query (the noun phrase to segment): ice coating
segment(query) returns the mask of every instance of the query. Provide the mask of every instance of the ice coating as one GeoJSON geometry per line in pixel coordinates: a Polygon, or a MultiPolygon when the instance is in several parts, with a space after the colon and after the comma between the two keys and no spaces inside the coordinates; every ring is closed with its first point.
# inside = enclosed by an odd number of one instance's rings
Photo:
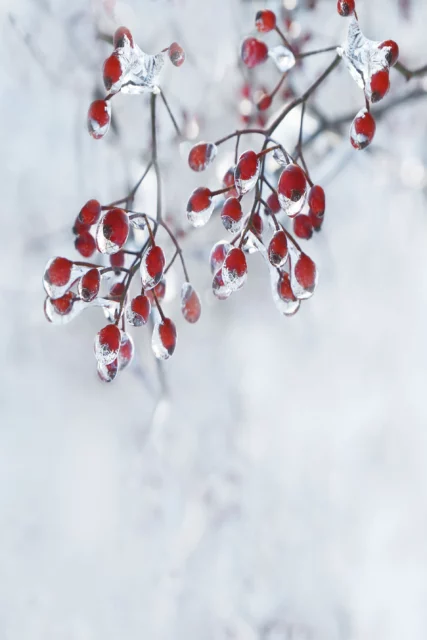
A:
{"type": "Polygon", "coordinates": [[[175,327],[171,320],[166,318],[160,322],[157,322],[154,327],[152,337],[152,348],[156,358],[164,360],[168,359],[174,352],[176,344],[176,332],[175,327]]]}
{"type": "Polygon", "coordinates": [[[60,298],[65,294],[75,281],[91,269],[91,267],[83,266],[70,263],[69,276],[67,270],[66,277],[61,278],[53,278],[53,274],[51,274],[56,261],[65,259],[55,257],[49,260],[45,268],[43,279],[43,285],[47,295],[52,299],[56,299],[60,298]]]}
{"type": "Polygon", "coordinates": [[[117,360],[118,360],[118,366],[119,370],[122,370],[128,366],[132,362],[134,354],[134,345],[132,337],[123,330],[121,333],[121,339],[119,352],[117,360]]]}
{"type": "Polygon", "coordinates": [[[95,357],[99,363],[107,365],[112,363],[117,357],[119,352],[121,336],[120,330],[115,324],[109,324],[99,331],[95,338],[94,347],[95,357]]]}
{"type": "Polygon", "coordinates": [[[231,288],[227,286],[224,282],[222,274],[222,269],[219,269],[215,275],[213,279],[212,285],[212,289],[213,293],[217,299],[221,300],[225,300],[230,296],[232,292],[231,288]]]}
{"type": "Polygon", "coordinates": [[[349,22],[347,37],[346,41],[342,46],[337,48],[337,52],[342,58],[353,78],[361,89],[368,89],[370,79],[374,73],[388,68],[387,56],[389,52],[387,48],[379,49],[381,43],[370,40],[363,35],[356,17],[353,15],[349,22]]]}
{"type": "Polygon", "coordinates": [[[226,256],[233,247],[229,242],[225,240],[221,240],[215,244],[212,248],[210,255],[209,260],[211,271],[214,276],[217,272],[221,269],[226,256]]]}
{"type": "Polygon", "coordinates": [[[158,92],[159,88],[158,84],[161,71],[165,63],[166,53],[162,52],[154,55],[147,54],[140,49],[136,44],[132,47],[127,44],[118,50],[123,71],[123,74],[120,81],[120,89],[122,93],[133,94],[139,94],[145,92],[158,92]]]}
{"type": "Polygon", "coordinates": [[[91,301],[83,301],[71,292],[58,299],[46,298],[44,309],[46,317],[50,322],[56,325],[64,325],[70,322],[83,311],[90,307],[102,307],[108,319],[114,320],[120,305],[118,301],[112,301],[106,298],[96,298],[91,301]],[[69,296],[69,305],[63,305],[66,300],[65,296],[69,296]]]}
{"type": "Polygon", "coordinates": [[[286,156],[282,148],[278,148],[273,151],[273,157],[278,164],[283,167],[285,167],[290,163],[290,159],[286,156]]]}
{"type": "Polygon", "coordinates": [[[115,359],[112,363],[106,364],[98,362],[97,365],[97,369],[98,375],[102,382],[110,383],[114,380],[118,372],[118,359],[115,359]]]}
{"type": "Polygon", "coordinates": [[[284,315],[288,316],[292,316],[299,310],[301,302],[298,298],[294,299],[281,296],[279,289],[281,278],[287,276],[287,274],[283,274],[277,269],[271,266],[270,267],[270,281],[273,300],[278,311],[284,315]]]}
{"type": "Polygon", "coordinates": [[[133,214],[129,216],[129,223],[134,229],[143,230],[145,229],[146,225],[146,218],[144,214],[133,214]]]}
{"type": "Polygon", "coordinates": [[[312,260],[298,249],[292,241],[289,241],[288,245],[290,264],[290,280],[293,293],[297,299],[302,300],[310,298],[313,294],[316,288],[318,281],[318,271],[312,260]],[[309,269],[309,276],[307,276],[307,269],[303,269],[304,280],[301,276],[300,269],[303,265],[303,261],[307,262],[309,269]],[[313,279],[310,272],[312,266],[314,271],[313,279]],[[310,280],[309,284],[303,281],[307,279],[310,280]]]}
{"type": "Polygon", "coordinates": [[[258,179],[260,171],[260,163],[258,159],[256,171],[252,177],[248,179],[244,179],[240,177],[238,173],[237,166],[235,172],[235,187],[239,195],[243,195],[247,193],[254,188],[258,179]]]}
{"type": "Polygon", "coordinates": [[[199,211],[190,210],[189,211],[187,207],[187,217],[189,222],[196,228],[204,226],[210,219],[214,209],[214,203],[212,199],[209,205],[205,208],[199,211]]]}
{"type": "Polygon", "coordinates": [[[141,280],[143,288],[151,290],[159,283],[162,278],[165,264],[165,258],[162,249],[157,245],[151,245],[146,251],[142,257],[140,267],[141,280]]]}
{"type": "Polygon", "coordinates": [[[268,53],[269,57],[273,60],[276,66],[281,73],[285,73],[291,69],[295,66],[296,60],[294,54],[288,48],[283,45],[279,45],[269,49],[268,53]]]}
{"type": "Polygon", "coordinates": [[[114,208],[105,212],[99,221],[95,235],[97,247],[101,253],[109,255],[116,253],[123,247],[127,239],[129,231],[129,222],[126,214],[122,209],[114,208]]]}

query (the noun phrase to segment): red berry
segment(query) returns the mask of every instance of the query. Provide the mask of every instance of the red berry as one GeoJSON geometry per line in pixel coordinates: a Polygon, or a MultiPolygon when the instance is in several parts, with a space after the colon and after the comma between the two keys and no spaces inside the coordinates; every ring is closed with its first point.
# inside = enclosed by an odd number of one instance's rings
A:
{"type": "Polygon", "coordinates": [[[115,32],[113,38],[113,44],[114,48],[119,48],[123,47],[128,43],[132,49],[134,47],[134,43],[132,35],[130,31],[125,27],[119,27],[115,32]]]}
{"type": "Polygon", "coordinates": [[[221,241],[215,244],[212,249],[209,258],[210,266],[212,274],[216,274],[222,267],[226,256],[232,248],[232,246],[229,242],[221,241]]]}
{"type": "Polygon", "coordinates": [[[297,281],[302,288],[306,290],[312,290],[316,283],[316,274],[317,272],[315,263],[311,259],[310,257],[302,253],[299,258],[296,264],[294,269],[295,277],[297,281]]]}
{"type": "Polygon", "coordinates": [[[74,294],[72,292],[68,292],[63,296],[56,299],[51,299],[51,302],[55,309],[58,314],[63,315],[67,315],[71,310],[73,306],[75,298],[74,294]]]}
{"type": "Polygon", "coordinates": [[[314,231],[319,232],[323,224],[324,220],[324,216],[320,217],[316,216],[311,210],[309,213],[309,217],[314,231]]]}
{"type": "Polygon", "coordinates": [[[146,324],[148,320],[151,309],[151,305],[148,296],[144,295],[139,295],[134,298],[131,302],[127,310],[126,316],[129,323],[134,326],[141,326],[146,324]]]}
{"type": "Polygon", "coordinates": [[[87,127],[90,134],[94,139],[100,139],[106,134],[109,128],[111,119],[111,109],[110,102],[106,100],[97,100],[92,102],[89,108],[87,118],[87,127]]]}
{"type": "Polygon", "coordinates": [[[217,152],[217,148],[215,144],[211,143],[206,143],[202,142],[194,146],[190,151],[188,161],[190,168],[194,171],[198,172],[203,171],[212,163],[216,156],[217,152]]]}
{"type": "Polygon", "coordinates": [[[98,250],[102,253],[110,254],[117,253],[126,242],[129,232],[129,222],[126,212],[118,208],[114,208],[107,211],[101,219],[97,228],[96,234],[96,238],[98,250]]]}
{"type": "Polygon", "coordinates": [[[84,205],[79,214],[79,219],[82,224],[90,226],[98,222],[99,218],[101,214],[101,205],[97,200],[93,199],[90,200],[84,205]]]}
{"type": "Polygon", "coordinates": [[[118,251],[118,252],[109,256],[110,264],[113,267],[119,269],[124,266],[125,262],[125,255],[124,251],[118,251]]]}
{"type": "Polygon", "coordinates": [[[199,320],[201,313],[201,304],[200,299],[197,293],[190,283],[186,282],[182,285],[181,296],[181,307],[182,313],[186,321],[190,323],[195,323],[199,320]]]}
{"type": "Polygon", "coordinates": [[[79,282],[78,287],[79,294],[81,299],[88,302],[94,300],[97,296],[99,292],[101,279],[100,274],[98,269],[93,268],[86,272],[81,278],[79,282]]]}
{"type": "Polygon", "coordinates": [[[239,248],[232,248],[226,257],[222,269],[222,277],[225,285],[234,290],[238,289],[243,285],[247,275],[247,265],[244,252],[239,248]]]}
{"type": "Polygon", "coordinates": [[[399,58],[399,48],[396,42],[392,40],[383,41],[379,46],[380,49],[387,49],[386,58],[389,66],[394,66],[399,58]]]}
{"type": "Polygon", "coordinates": [[[296,203],[304,196],[306,188],[306,177],[304,172],[297,164],[289,164],[284,169],[279,179],[278,188],[278,194],[296,203]]]}
{"type": "Polygon", "coordinates": [[[109,292],[110,296],[114,298],[120,298],[125,294],[126,288],[124,282],[118,282],[114,284],[113,284],[109,292]]]}
{"type": "Polygon", "coordinates": [[[185,51],[178,43],[174,42],[170,46],[168,50],[168,54],[171,61],[174,66],[179,67],[185,62],[185,51]]]}
{"type": "MultiPolygon", "coordinates": [[[[71,311],[75,300],[75,296],[72,292],[68,292],[61,297],[56,299],[50,299],[51,304],[53,305],[56,311],[60,315],[68,315],[71,311]]],[[[48,320],[51,321],[48,316],[47,317],[48,320]]]]}
{"type": "Polygon", "coordinates": [[[239,194],[237,194],[237,190],[234,188],[231,189],[230,187],[234,187],[235,186],[235,182],[234,175],[235,167],[230,167],[224,176],[223,180],[223,184],[224,188],[226,187],[230,188],[228,192],[228,196],[231,197],[235,197],[239,194]]]}
{"type": "Polygon", "coordinates": [[[263,32],[265,33],[275,29],[276,25],[276,16],[273,11],[269,10],[263,10],[257,12],[255,23],[256,28],[259,32],[263,32]]]}
{"type": "Polygon", "coordinates": [[[121,335],[121,340],[119,352],[118,359],[119,370],[122,370],[130,364],[133,358],[134,352],[134,346],[133,341],[130,335],[123,331],[121,335]]]}
{"type": "Polygon", "coordinates": [[[259,171],[260,165],[257,154],[253,151],[247,151],[241,155],[235,169],[235,184],[237,189],[240,194],[246,193],[255,186],[259,171]]]}
{"type": "Polygon", "coordinates": [[[240,202],[237,198],[233,197],[229,197],[225,202],[221,214],[221,219],[224,226],[228,231],[235,232],[238,230],[243,214],[240,202]]]}
{"type": "Polygon", "coordinates": [[[258,110],[262,111],[266,110],[270,107],[272,103],[272,99],[271,95],[267,94],[263,94],[259,99],[257,103],[257,106],[258,110]]]}
{"type": "Polygon", "coordinates": [[[286,234],[283,229],[275,232],[269,244],[268,250],[268,254],[269,260],[272,265],[276,267],[280,267],[284,265],[287,259],[288,255],[288,243],[286,234]]]}
{"type": "Polygon", "coordinates": [[[118,327],[113,324],[109,324],[99,331],[95,339],[95,355],[98,361],[104,364],[109,364],[115,360],[119,351],[121,339],[121,333],[118,327]]]}
{"type": "Polygon", "coordinates": [[[152,289],[146,291],[146,295],[150,302],[152,306],[155,304],[154,294],[158,301],[162,302],[165,297],[166,291],[166,281],[164,278],[152,289]]]}
{"type": "Polygon", "coordinates": [[[165,257],[162,248],[157,245],[151,245],[142,259],[141,268],[143,286],[152,289],[155,285],[159,283],[162,277],[165,265],[165,257]]]}
{"type": "Polygon", "coordinates": [[[213,204],[211,192],[208,188],[200,187],[193,191],[187,204],[187,217],[190,223],[195,227],[200,227],[206,224],[210,218],[213,208],[213,204]]]}
{"type": "Polygon", "coordinates": [[[387,93],[390,87],[389,72],[386,68],[373,74],[370,79],[369,89],[368,94],[370,95],[370,99],[373,104],[381,100],[387,93]]]}
{"type": "Polygon", "coordinates": [[[50,283],[56,286],[61,287],[65,285],[69,282],[71,275],[73,264],[70,260],[62,257],[57,257],[52,261],[47,270],[47,276],[50,283]]]}
{"type": "Polygon", "coordinates": [[[283,301],[287,302],[296,300],[295,296],[292,290],[289,275],[288,273],[281,273],[277,288],[279,296],[283,301]]]}
{"type": "Polygon", "coordinates": [[[280,212],[280,205],[277,194],[274,192],[270,194],[270,195],[267,199],[267,204],[269,209],[272,213],[276,214],[280,212]]]}
{"type": "Polygon", "coordinates": [[[77,236],[75,240],[75,248],[83,257],[88,258],[92,256],[96,249],[96,245],[95,241],[93,237],[88,231],[77,236]]]}
{"type": "Polygon", "coordinates": [[[315,185],[311,187],[308,196],[308,204],[313,215],[316,216],[321,217],[324,215],[325,207],[325,193],[322,187],[315,185]]]}
{"type": "Polygon", "coordinates": [[[303,239],[309,240],[312,236],[313,232],[313,228],[310,217],[307,215],[297,215],[293,221],[293,229],[296,236],[303,239]]]}
{"type": "Polygon", "coordinates": [[[370,113],[366,109],[362,109],[356,116],[351,126],[350,133],[350,140],[353,147],[358,150],[366,148],[371,143],[375,133],[376,127],[374,119],[370,113]]]}
{"type": "Polygon", "coordinates": [[[252,217],[251,226],[251,228],[255,231],[258,236],[261,236],[263,231],[263,222],[259,213],[255,213],[252,217]]]}
{"type": "Polygon", "coordinates": [[[89,231],[90,227],[89,225],[84,224],[80,221],[79,217],[77,217],[73,226],[72,232],[76,235],[78,235],[83,233],[89,231]]]}
{"type": "Polygon", "coordinates": [[[119,54],[115,50],[106,60],[104,63],[103,72],[103,78],[105,87],[107,91],[114,90],[114,86],[119,82],[122,76],[123,71],[119,54]]]}
{"type": "Polygon", "coordinates": [[[174,352],[176,345],[177,336],[176,335],[176,328],[173,322],[168,318],[164,318],[161,322],[156,325],[153,332],[152,345],[153,350],[157,358],[166,359],[170,357],[174,352]]]}
{"type": "Polygon", "coordinates": [[[265,62],[268,56],[268,48],[263,42],[256,39],[257,38],[249,37],[243,41],[241,48],[241,58],[245,65],[249,68],[253,68],[262,63],[265,62]]]}
{"type": "Polygon", "coordinates": [[[353,14],[355,10],[355,0],[338,0],[337,7],[338,12],[341,16],[346,17],[353,14]]]}

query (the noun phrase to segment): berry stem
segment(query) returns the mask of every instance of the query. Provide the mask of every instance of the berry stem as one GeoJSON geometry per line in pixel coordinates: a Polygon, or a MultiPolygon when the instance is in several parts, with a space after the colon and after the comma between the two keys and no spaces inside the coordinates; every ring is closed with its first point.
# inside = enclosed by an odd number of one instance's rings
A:
{"type": "Polygon", "coordinates": [[[172,112],[168,102],[166,98],[162,89],[160,91],[160,95],[166,108],[177,134],[181,139],[182,136],[181,131],[172,112]]]}
{"type": "Polygon", "coordinates": [[[297,59],[302,59],[311,56],[323,53],[329,52],[336,51],[337,47],[338,46],[332,46],[330,47],[324,48],[306,52],[298,54],[294,57],[297,59]]]}
{"type": "Polygon", "coordinates": [[[162,204],[161,181],[160,168],[158,163],[157,148],[156,116],[156,93],[151,93],[151,123],[152,145],[152,163],[156,174],[157,190],[157,221],[158,223],[162,222],[162,204]]]}
{"type": "Polygon", "coordinates": [[[286,37],[276,24],[275,30],[278,34],[282,40],[285,46],[290,50],[292,54],[297,58],[296,53],[292,46],[289,42],[286,37]]]}
{"type": "Polygon", "coordinates": [[[152,290],[153,297],[155,301],[157,308],[163,322],[165,319],[165,317],[159,302],[154,290],[152,290]]]}
{"type": "Polygon", "coordinates": [[[265,136],[265,130],[260,128],[256,129],[250,129],[236,130],[236,131],[220,139],[214,143],[217,147],[218,146],[227,141],[237,136],[240,138],[240,136],[248,134],[257,134],[265,136]]]}
{"type": "Polygon", "coordinates": [[[414,70],[410,70],[404,65],[400,62],[396,62],[394,69],[403,75],[406,79],[408,81],[415,77],[419,77],[423,76],[427,74],[427,64],[419,68],[414,70]]]}

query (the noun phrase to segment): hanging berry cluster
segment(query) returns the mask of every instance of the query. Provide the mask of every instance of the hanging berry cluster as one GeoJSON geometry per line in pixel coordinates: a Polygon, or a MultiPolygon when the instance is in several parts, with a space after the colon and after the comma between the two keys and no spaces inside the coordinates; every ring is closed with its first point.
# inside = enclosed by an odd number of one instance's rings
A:
{"type": "Polygon", "coordinates": [[[75,248],[86,260],[96,255],[100,262],[72,261],[64,257],[54,257],[46,266],[43,282],[46,293],[45,312],[47,319],[54,324],[66,324],[87,308],[97,306],[102,308],[109,323],[96,334],[94,349],[100,379],[108,383],[132,360],[134,349],[133,341],[126,326],[139,327],[153,322],[152,347],[156,358],[167,359],[174,353],[177,337],[175,323],[164,314],[161,304],[165,295],[167,271],[178,256],[181,261],[185,279],[181,291],[181,307],[184,318],[191,323],[197,322],[201,312],[200,300],[190,281],[181,248],[176,237],[162,215],[160,173],[157,157],[156,122],[156,97],[160,94],[176,126],[163,94],[157,84],[166,54],[176,67],[184,63],[185,55],[181,47],[175,43],[157,55],[144,54],[135,43],[128,29],[121,26],[114,35],[114,51],[104,64],[104,84],[109,93],[104,100],[98,100],[91,104],[88,115],[88,131],[95,140],[103,137],[108,130],[111,116],[110,100],[117,93],[151,93],[152,156],[147,169],[132,191],[125,198],[103,206],[95,199],[90,200],[83,206],[74,224],[75,248]],[[137,191],[150,170],[154,171],[157,182],[157,209],[155,217],[134,211],[130,207],[137,191]],[[173,253],[167,263],[164,250],[157,242],[157,231],[164,230],[173,248],[173,253]],[[137,295],[131,296],[130,289],[136,275],[139,282],[137,295]],[[142,247],[138,246],[135,233],[137,229],[141,238],[142,247]]]}
{"type": "Polygon", "coordinates": [[[250,128],[239,130],[215,142],[196,144],[189,153],[189,167],[195,171],[203,171],[216,159],[219,145],[236,138],[235,165],[224,175],[222,189],[212,190],[202,186],[193,192],[187,204],[187,218],[194,227],[200,227],[208,222],[217,205],[224,228],[234,235],[234,239],[220,241],[212,248],[210,260],[213,293],[219,299],[224,300],[244,285],[247,277],[247,255],[253,252],[261,252],[268,267],[274,300],[280,312],[287,316],[297,313],[302,301],[313,295],[318,279],[317,266],[300,246],[295,238],[307,240],[322,227],[325,210],[325,194],[323,188],[312,181],[303,154],[303,122],[308,99],[343,59],[353,76],[366,94],[366,108],[358,113],[351,127],[350,137],[352,145],[358,149],[365,148],[373,138],[375,126],[370,110],[370,102],[377,102],[385,96],[389,87],[389,68],[397,62],[399,47],[392,41],[377,43],[369,41],[361,34],[356,15],[354,0],[338,0],[338,13],[343,16],[351,16],[346,45],[342,47],[332,47],[300,54],[278,27],[276,16],[270,9],[256,13],[255,27],[260,34],[276,31],[282,43],[269,49],[264,42],[252,36],[245,37],[241,46],[241,59],[246,67],[253,69],[271,59],[282,75],[272,93],[262,95],[257,104],[259,110],[265,111],[272,105],[273,99],[297,61],[310,55],[336,51],[336,57],[323,73],[303,95],[285,106],[269,126],[260,129],[250,128]],[[296,106],[302,110],[298,142],[292,154],[271,137],[279,125],[296,106]],[[247,135],[261,135],[264,140],[260,150],[249,149],[239,156],[239,147],[242,137],[247,135]],[[266,164],[267,154],[272,154],[276,162],[272,169],[272,163],[266,164]],[[292,234],[287,227],[287,221],[292,221],[292,234]]]}

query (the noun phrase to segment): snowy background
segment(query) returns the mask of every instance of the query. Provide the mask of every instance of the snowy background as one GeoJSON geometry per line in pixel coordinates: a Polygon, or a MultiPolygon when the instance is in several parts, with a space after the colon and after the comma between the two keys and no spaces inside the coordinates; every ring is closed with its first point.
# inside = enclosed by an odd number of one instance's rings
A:
{"type": "MultiPolygon", "coordinates": [[[[101,81],[100,68],[110,48],[96,37],[96,27],[111,35],[116,25],[127,24],[144,50],[155,52],[177,39],[187,49],[188,60],[180,70],[167,65],[164,89],[175,112],[199,119],[199,139],[217,139],[238,125],[236,106],[242,79],[235,62],[240,38],[250,31],[259,4],[234,0],[129,0],[125,2],[74,0],[1,0],[0,139],[2,144],[1,199],[3,277],[0,303],[3,342],[0,397],[0,640],[327,640],[420,640],[427,635],[427,430],[426,383],[427,241],[426,196],[427,100],[409,102],[380,119],[372,152],[354,153],[346,135],[322,135],[307,157],[313,178],[328,190],[325,227],[306,247],[321,269],[318,290],[293,319],[281,318],[274,306],[262,261],[254,255],[246,288],[225,303],[211,296],[207,256],[214,241],[225,235],[215,222],[184,242],[191,272],[205,302],[201,322],[193,327],[178,319],[179,341],[175,355],[164,367],[170,398],[162,397],[147,330],[135,335],[138,355],[136,366],[108,386],[97,381],[92,343],[103,319],[95,308],[64,328],[48,325],[43,314],[42,271],[51,255],[75,256],[70,228],[84,201],[94,197],[106,202],[122,196],[139,176],[150,148],[146,98],[121,96],[114,105],[119,134],[94,143],[85,130],[86,109],[101,81]]],[[[411,68],[427,63],[425,39],[426,2],[412,0],[409,20],[402,19],[397,0],[358,1],[359,16],[366,35],[377,40],[392,38],[399,42],[403,61],[411,68]]],[[[159,133],[168,212],[185,227],[185,202],[194,186],[217,184],[216,167],[201,177],[191,173],[179,156],[170,123],[163,115],[159,133]]],[[[314,35],[308,47],[338,45],[347,25],[335,12],[335,0],[320,0],[316,12],[300,11],[296,20],[314,35]]],[[[341,67],[314,99],[317,108],[332,117],[363,107],[361,92],[341,67]]],[[[326,67],[333,53],[310,60],[294,78],[299,93],[326,67]]],[[[406,81],[392,71],[392,89],[384,104],[416,87],[427,89],[427,80],[406,81]]],[[[221,151],[220,169],[229,166],[233,145],[221,151]]],[[[179,319],[177,299],[167,302],[169,314],[179,319]]],[[[296,132],[292,117],[280,135],[296,132]]],[[[149,182],[141,202],[145,206],[151,199],[149,182]]],[[[277,76],[271,69],[265,81],[272,87],[277,76]]]]}

